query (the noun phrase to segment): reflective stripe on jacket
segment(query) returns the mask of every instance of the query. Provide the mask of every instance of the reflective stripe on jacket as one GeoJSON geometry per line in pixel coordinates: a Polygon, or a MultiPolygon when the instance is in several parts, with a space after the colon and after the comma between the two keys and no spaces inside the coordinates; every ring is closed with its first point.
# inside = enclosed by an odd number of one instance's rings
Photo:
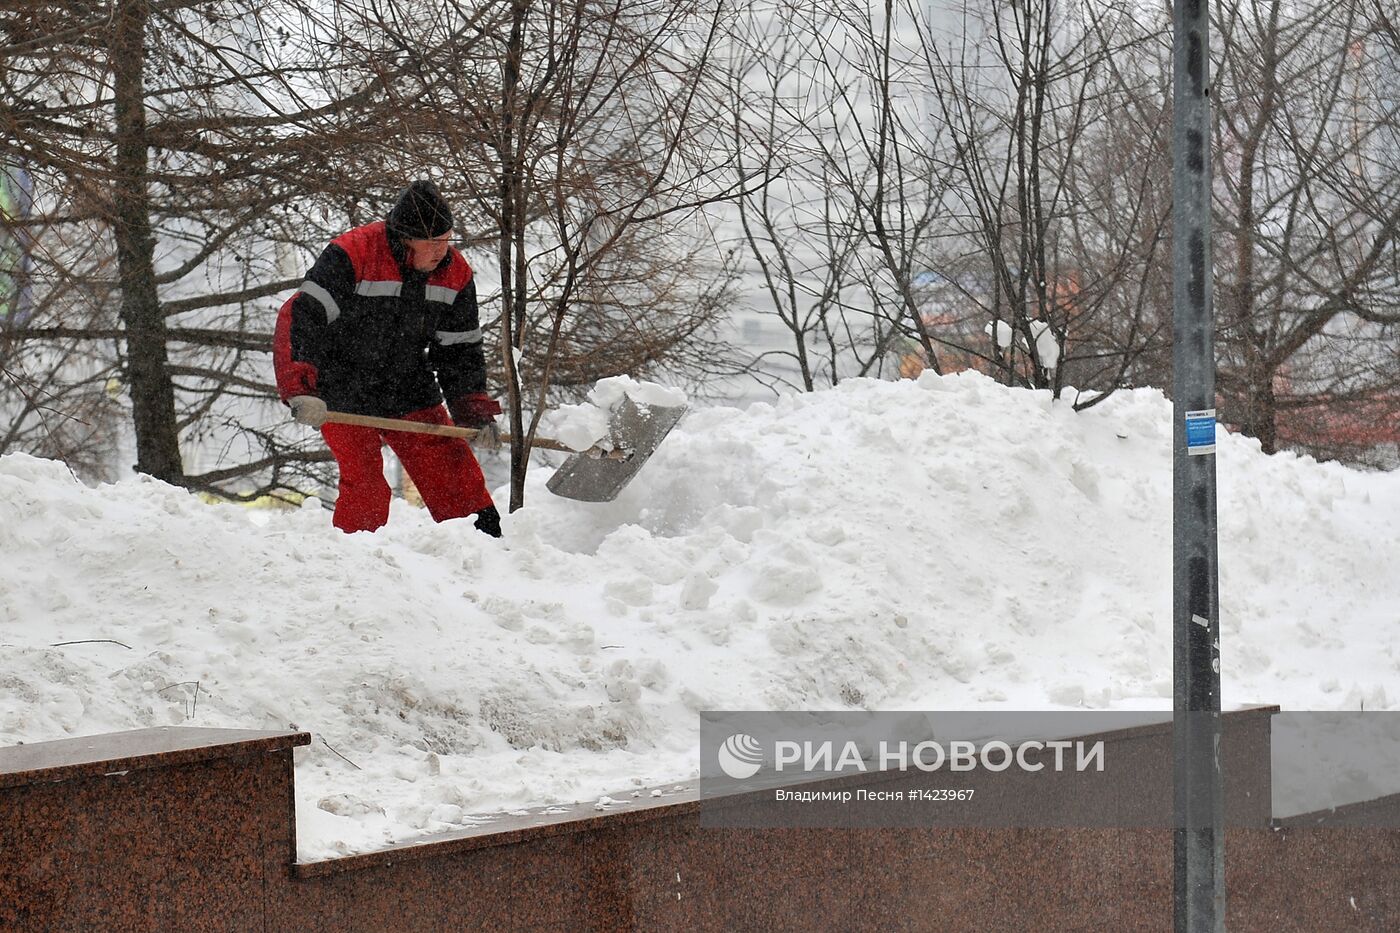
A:
{"type": "Polygon", "coordinates": [[[274,337],[274,361],[280,395],[285,399],[298,394],[318,394],[332,410],[391,417],[434,405],[443,400],[485,390],[485,366],[472,269],[455,246],[432,273],[419,273],[406,265],[406,247],[379,222],[351,230],[332,241],[313,266],[301,288],[281,307],[274,337]]]}

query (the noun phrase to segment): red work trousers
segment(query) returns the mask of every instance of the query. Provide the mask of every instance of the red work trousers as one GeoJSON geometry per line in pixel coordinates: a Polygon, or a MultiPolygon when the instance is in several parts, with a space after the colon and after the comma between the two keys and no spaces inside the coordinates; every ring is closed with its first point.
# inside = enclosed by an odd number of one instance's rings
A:
{"type": "MultiPolygon", "coordinates": [[[[339,492],[332,523],[345,532],[374,531],[388,521],[391,491],[383,472],[382,444],[387,443],[399,459],[418,490],[433,519],[438,522],[471,515],[493,504],[479,465],[467,442],[461,438],[402,432],[353,425],[326,423],[320,429],[339,466],[339,492]]],[[[444,405],[439,405],[402,415],[403,420],[449,425],[453,423],[444,405]]]]}

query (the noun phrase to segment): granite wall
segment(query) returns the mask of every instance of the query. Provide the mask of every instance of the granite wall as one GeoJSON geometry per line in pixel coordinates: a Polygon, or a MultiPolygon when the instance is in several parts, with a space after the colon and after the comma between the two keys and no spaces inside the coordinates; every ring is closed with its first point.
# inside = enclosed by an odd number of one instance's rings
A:
{"type": "MultiPolygon", "coordinates": [[[[298,865],[295,856],[292,750],[309,742],[307,735],[171,727],[0,749],[0,930],[352,931],[481,930],[930,930],[1171,930],[1172,836],[1171,829],[720,829],[701,826],[701,802],[693,791],[644,794],[616,811],[537,812],[364,855],[298,865]]],[[[1329,813],[1227,833],[1227,921],[1231,931],[1400,930],[1400,831],[1328,826],[1329,813]]],[[[1252,735],[1226,763],[1232,793],[1267,802],[1268,710],[1230,714],[1231,727],[1252,735]]],[[[1148,728],[1115,736],[1122,741],[1169,750],[1169,734],[1148,728]]],[[[1142,776],[1161,787],[1160,772],[1142,776]]]]}

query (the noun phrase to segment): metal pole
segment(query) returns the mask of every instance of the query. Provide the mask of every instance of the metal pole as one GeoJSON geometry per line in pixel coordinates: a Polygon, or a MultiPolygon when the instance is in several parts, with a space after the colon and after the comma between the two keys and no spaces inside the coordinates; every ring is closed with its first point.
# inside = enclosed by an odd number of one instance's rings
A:
{"type": "Polygon", "coordinates": [[[1174,809],[1174,928],[1177,933],[1216,933],[1224,930],[1224,858],[1223,791],[1219,760],[1220,702],[1218,592],[1216,505],[1213,318],[1212,308],[1209,25],[1207,0],[1173,0],[1173,303],[1174,325],[1173,373],[1174,809]]]}

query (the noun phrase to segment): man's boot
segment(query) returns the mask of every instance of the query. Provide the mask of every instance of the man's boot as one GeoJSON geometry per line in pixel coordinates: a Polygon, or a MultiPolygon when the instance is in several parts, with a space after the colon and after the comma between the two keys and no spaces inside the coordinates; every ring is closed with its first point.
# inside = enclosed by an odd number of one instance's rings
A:
{"type": "Polygon", "coordinates": [[[493,506],[489,506],[476,513],[475,528],[484,533],[497,538],[502,537],[499,511],[493,506]]]}

